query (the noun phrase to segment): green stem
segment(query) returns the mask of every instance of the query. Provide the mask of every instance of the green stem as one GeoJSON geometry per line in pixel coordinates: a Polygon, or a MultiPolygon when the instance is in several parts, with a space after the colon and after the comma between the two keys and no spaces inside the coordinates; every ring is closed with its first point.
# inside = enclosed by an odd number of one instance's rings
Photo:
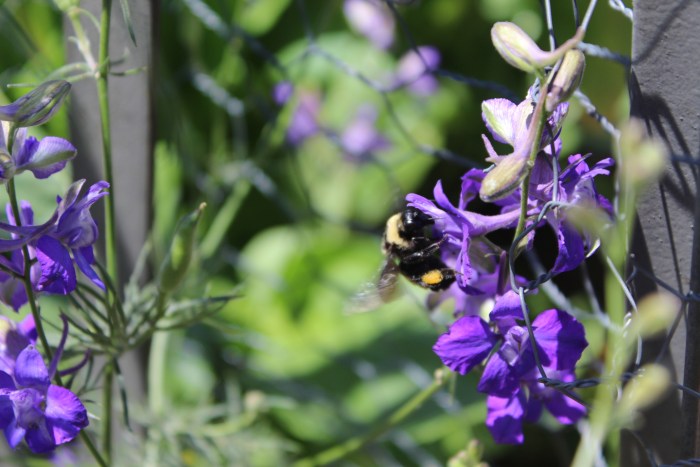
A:
{"type": "Polygon", "coordinates": [[[105,369],[103,384],[103,404],[102,435],[102,450],[107,461],[111,466],[112,462],[112,425],[111,421],[112,405],[112,392],[113,386],[114,370],[112,362],[108,360],[105,369]]]}
{"type": "Polygon", "coordinates": [[[111,9],[112,0],[103,0],[100,30],[99,54],[98,58],[99,70],[96,76],[96,81],[101,120],[103,151],[103,161],[104,177],[110,185],[110,196],[104,198],[105,204],[105,232],[106,268],[110,277],[118,282],[118,267],[116,246],[115,219],[115,209],[114,204],[116,196],[112,164],[111,132],[108,84],[108,76],[110,71],[109,48],[111,9]]]}
{"type": "Polygon", "coordinates": [[[325,465],[339,460],[360,449],[392,429],[419,408],[443,386],[450,378],[452,374],[445,369],[439,369],[436,373],[433,383],[429,386],[417,394],[397,410],[387,419],[376,426],[367,434],[350,439],[344,443],[333,447],[312,457],[300,460],[295,465],[295,467],[304,467],[316,465],[325,465]]]}
{"type": "MultiPolygon", "coordinates": [[[[547,116],[544,110],[544,105],[547,93],[545,88],[541,88],[538,101],[532,116],[532,121],[534,126],[529,129],[527,142],[531,148],[529,158],[527,162],[527,171],[525,176],[521,183],[521,196],[520,215],[514,236],[516,239],[524,230],[527,217],[528,206],[529,184],[532,169],[534,166],[537,156],[540,151],[540,143],[547,116]]],[[[516,256],[519,249],[516,249],[516,256]]],[[[540,78],[541,82],[543,82],[543,78],[540,78]]]]}
{"type": "MultiPolygon", "coordinates": [[[[148,368],[148,402],[151,413],[156,420],[160,420],[165,410],[165,390],[164,386],[165,378],[166,359],[169,340],[171,334],[167,332],[157,332],[153,334],[150,346],[148,368]]],[[[148,435],[147,442],[146,466],[155,466],[159,465],[159,448],[161,437],[161,430],[152,425],[148,435]]]]}

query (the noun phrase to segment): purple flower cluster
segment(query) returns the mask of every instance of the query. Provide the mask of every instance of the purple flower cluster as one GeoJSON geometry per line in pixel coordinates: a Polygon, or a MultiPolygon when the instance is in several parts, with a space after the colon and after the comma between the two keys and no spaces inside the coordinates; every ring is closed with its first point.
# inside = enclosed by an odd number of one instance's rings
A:
{"type": "MultiPolygon", "coordinates": [[[[31,171],[36,178],[44,179],[61,170],[76,156],[76,150],[71,143],[61,138],[49,136],[39,140],[28,134],[27,127],[43,123],[52,116],[70,89],[70,84],[64,81],[51,81],[43,84],[11,104],[0,107],[0,183],[6,183],[12,200],[6,207],[7,222],[0,222],[0,230],[6,232],[0,239],[0,302],[17,311],[33,297],[43,294],[70,294],[77,286],[76,266],[95,286],[104,289],[104,284],[93,267],[95,260],[93,246],[98,237],[98,228],[90,213],[91,206],[107,194],[108,183],[96,182],[81,196],[82,180],[73,183],[62,198],[58,197],[56,209],[47,221],[40,224],[35,223],[33,210],[29,202],[17,200],[14,190],[14,177],[25,171],[31,171]]],[[[48,368],[36,347],[37,329],[32,314],[18,324],[0,316],[0,424],[11,447],[15,449],[23,439],[31,451],[38,453],[48,452],[73,439],[88,425],[87,412],[79,398],[69,390],[51,383],[68,336],[68,328],[65,322],[62,339],[48,368]]]]}
{"type": "MultiPolygon", "coordinates": [[[[552,388],[545,387],[540,381],[542,370],[549,377],[569,382],[575,378],[574,368],[587,344],[582,325],[563,310],[551,309],[541,313],[532,321],[531,334],[525,323],[519,295],[511,290],[505,252],[488,240],[487,235],[498,230],[515,228],[521,214],[521,190],[517,189],[489,201],[495,206],[497,214],[485,215],[472,211],[472,202],[479,196],[486,174],[483,170],[472,169],[463,175],[458,203],[452,203],[444,193],[441,182],[436,183],[432,200],[416,194],[407,195],[408,204],[432,217],[437,235],[442,238],[441,259],[458,273],[456,283],[441,296],[431,295],[429,303],[434,306],[439,300],[454,299],[456,320],[435,344],[434,350],[446,366],[458,373],[465,374],[486,361],[477,390],[487,394],[488,415],[486,423],[497,443],[523,443],[522,422],[535,422],[545,407],[560,423],[572,424],[586,413],[582,405],[552,388]],[[486,306],[492,306],[488,323],[481,317],[486,306]]],[[[547,226],[555,232],[558,254],[549,274],[554,275],[577,268],[593,250],[595,242],[572,226],[567,217],[568,208],[575,206],[594,206],[612,214],[611,203],[596,191],[593,181],[594,177],[608,174],[613,159],[605,159],[590,167],[581,155],[573,155],[567,158],[568,165],[561,171],[557,165],[561,144],[558,133],[567,110],[565,104],[559,105],[548,117],[545,131],[539,142],[528,141],[535,107],[530,93],[524,102],[517,105],[505,99],[495,99],[484,102],[482,109],[487,128],[495,140],[513,147],[513,154],[498,156],[487,137],[483,137],[490,160],[497,164],[507,158],[529,156],[531,144],[538,144],[538,154],[530,174],[526,208],[526,225],[530,231],[525,238],[525,248],[531,248],[537,229],[547,226]],[[544,210],[551,201],[558,203],[556,209],[544,210]]],[[[516,276],[515,284],[523,284],[524,280],[516,276]]]]}

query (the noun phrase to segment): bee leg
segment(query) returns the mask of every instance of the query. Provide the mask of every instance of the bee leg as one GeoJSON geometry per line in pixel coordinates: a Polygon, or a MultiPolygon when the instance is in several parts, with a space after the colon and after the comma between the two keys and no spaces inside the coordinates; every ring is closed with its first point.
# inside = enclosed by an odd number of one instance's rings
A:
{"type": "Polygon", "coordinates": [[[432,256],[438,252],[443,242],[446,241],[446,237],[442,237],[440,240],[433,242],[409,255],[404,256],[401,258],[403,262],[412,263],[419,262],[423,260],[424,258],[432,256]]]}

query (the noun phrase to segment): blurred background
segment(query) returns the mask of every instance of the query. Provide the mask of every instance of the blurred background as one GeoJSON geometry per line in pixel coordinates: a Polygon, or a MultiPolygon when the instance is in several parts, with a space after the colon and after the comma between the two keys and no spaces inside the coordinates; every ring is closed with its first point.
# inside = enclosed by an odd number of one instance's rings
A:
{"type": "MultiPolygon", "coordinates": [[[[441,363],[431,348],[449,316],[449,304],[430,317],[423,305],[425,292],[404,282],[402,298],[374,312],[350,315],[344,312],[350,298],[377,277],[383,258],[379,243],[386,218],[403,207],[407,192],[431,197],[436,180],[442,180],[447,195],[457,199],[461,175],[470,167],[485,167],[480,102],[495,97],[523,100],[531,79],[508,65],[493,51],[489,31],[495,21],[515,21],[544,48],[548,47],[543,11],[538,0],[422,0],[394,3],[395,14],[383,3],[360,2],[381,10],[377,22],[363,27],[367,12],[340,0],[162,0],[157,4],[154,82],[156,121],[152,200],[154,257],[162,258],[178,218],[206,201],[196,264],[179,294],[184,298],[225,294],[237,289],[241,297],[228,303],[215,318],[171,336],[166,386],[172,409],[166,431],[175,461],[185,464],[285,465],[367,432],[430,383],[441,363]],[[435,73],[417,80],[427,62],[435,73]],[[416,45],[426,63],[416,58],[416,45]]],[[[566,465],[578,438],[574,428],[564,429],[548,419],[526,427],[524,446],[495,446],[484,424],[484,396],[476,392],[477,376],[470,375],[445,388],[393,430],[344,460],[350,465],[442,465],[475,438],[484,445],[484,460],[494,465],[566,465]]],[[[61,13],[47,1],[0,1],[0,32],[5,44],[0,60],[3,104],[25,92],[4,87],[8,83],[38,82],[66,63],[61,13]]],[[[589,56],[582,88],[602,115],[617,124],[629,115],[625,67],[609,60],[589,56]]],[[[562,134],[563,154],[594,153],[594,160],[611,155],[611,138],[574,99],[562,134]]],[[[599,4],[585,41],[629,56],[631,25],[621,13],[599,4]]],[[[38,217],[53,210],[55,195],[71,182],[71,175],[64,171],[43,184],[22,177],[18,190],[35,204],[38,217]]],[[[555,2],[553,14],[557,41],[564,42],[576,28],[571,3],[555,2]]],[[[66,109],[48,124],[33,130],[69,138],[66,109]]],[[[575,271],[557,278],[558,285],[576,301],[580,279],[575,271]]],[[[538,240],[545,265],[553,259],[550,237],[538,240]]],[[[533,302],[536,311],[548,306],[544,297],[533,302]]],[[[597,352],[594,336],[589,336],[591,355],[597,352]]],[[[508,244],[508,236],[494,241],[508,244]]]]}

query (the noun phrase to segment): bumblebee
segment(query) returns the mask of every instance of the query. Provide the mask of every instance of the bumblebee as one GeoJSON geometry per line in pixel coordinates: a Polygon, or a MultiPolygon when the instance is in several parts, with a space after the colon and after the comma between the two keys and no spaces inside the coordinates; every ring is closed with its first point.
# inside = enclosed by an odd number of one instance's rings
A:
{"type": "Polygon", "coordinates": [[[456,280],[456,272],[447,266],[438,256],[439,250],[446,237],[436,240],[427,232],[434,224],[434,220],[424,213],[409,206],[403,211],[393,215],[387,220],[382,243],[382,251],[386,257],[377,282],[369,285],[353,298],[350,308],[351,312],[368,311],[395,298],[398,276],[402,275],[416,285],[436,292],[447,289],[456,280]]]}

